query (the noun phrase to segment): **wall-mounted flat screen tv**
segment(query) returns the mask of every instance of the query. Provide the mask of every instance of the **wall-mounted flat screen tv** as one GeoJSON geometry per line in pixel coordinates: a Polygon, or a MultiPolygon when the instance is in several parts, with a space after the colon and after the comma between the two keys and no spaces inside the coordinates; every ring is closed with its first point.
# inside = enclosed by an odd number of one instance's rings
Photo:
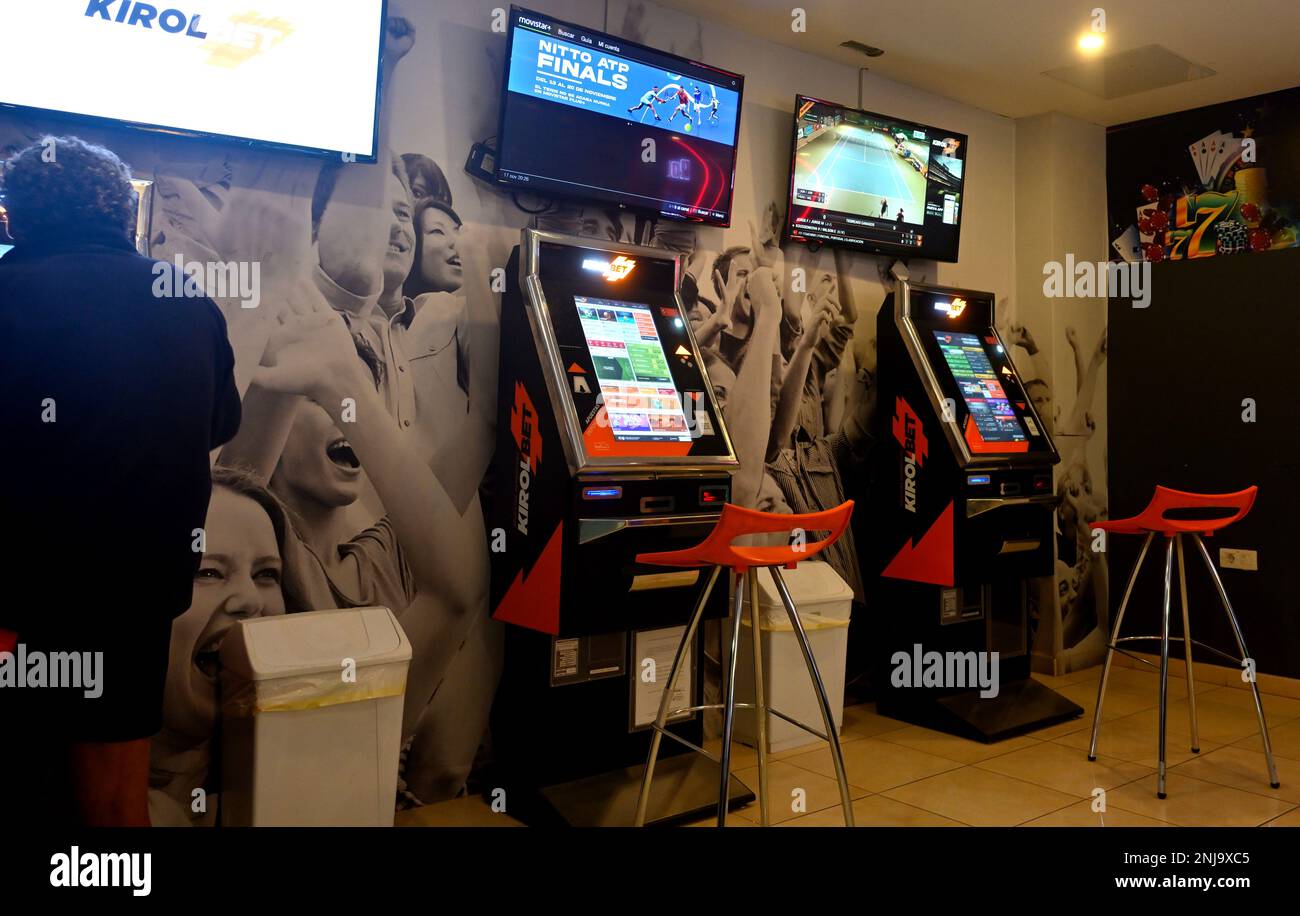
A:
{"type": "Polygon", "coordinates": [[[262,145],[316,153],[347,154],[372,162],[376,155],[378,95],[387,0],[154,0],[27,0],[0,3],[0,34],[3,38],[5,78],[0,83],[0,107],[87,118],[175,134],[226,138],[262,145]]]}
{"type": "Polygon", "coordinates": [[[965,134],[847,107],[801,95],[796,97],[792,144],[792,159],[785,233],[787,240],[840,246],[880,254],[955,262],[958,257],[968,139],[965,134]]]}
{"type": "Polygon", "coordinates": [[[511,9],[495,173],[498,184],[544,196],[574,198],[723,226],[730,225],[743,76],[517,7],[511,9]]]}

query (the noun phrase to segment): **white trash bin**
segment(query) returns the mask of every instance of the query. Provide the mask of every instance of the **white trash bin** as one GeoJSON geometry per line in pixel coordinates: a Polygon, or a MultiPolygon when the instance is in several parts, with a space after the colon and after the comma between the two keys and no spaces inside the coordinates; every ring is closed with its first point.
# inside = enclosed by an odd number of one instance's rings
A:
{"type": "Polygon", "coordinates": [[[405,685],[412,649],[392,612],[381,606],[272,616],[242,621],[232,629],[221,645],[222,735],[222,784],[219,804],[222,824],[242,826],[392,826],[394,817],[405,685]]]}
{"type": "MultiPolygon", "coordinates": [[[[824,560],[802,561],[795,570],[780,570],[803,625],[831,705],[837,732],[842,726],[847,646],[853,591],[824,560]]],[[[765,704],[820,731],[825,731],[821,711],[796,635],[768,570],[753,570],[758,574],[765,704]]],[[[737,671],[737,701],[753,703],[753,654],[746,588],[737,671]]],[[[768,751],[772,753],[819,742],[816,737],[769,713],[767,720],[768,751]]],[[[737,709],[733,738],[752,747],[758,743],[753,710],[737,709]]]]}

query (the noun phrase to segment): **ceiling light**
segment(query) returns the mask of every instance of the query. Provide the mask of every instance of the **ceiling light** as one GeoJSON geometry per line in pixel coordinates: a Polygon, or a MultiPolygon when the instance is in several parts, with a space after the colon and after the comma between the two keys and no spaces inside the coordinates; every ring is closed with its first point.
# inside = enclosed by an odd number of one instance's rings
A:
{"type": "Polygon", "coordinates": [[[1078,41],[1078,49],[1088,52],[1099,50],[1104,44],[1104,39],[1103,35],[1097,32],[1090,31],[1081,35],[1078,41]]]}

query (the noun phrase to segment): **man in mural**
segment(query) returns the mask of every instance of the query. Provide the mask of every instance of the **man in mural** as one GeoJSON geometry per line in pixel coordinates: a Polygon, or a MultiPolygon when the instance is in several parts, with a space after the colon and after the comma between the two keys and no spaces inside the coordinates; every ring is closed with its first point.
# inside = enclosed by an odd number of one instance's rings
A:
{"type": "Polygon", "coordinates": [[[3,165],[3,182],[16,248],[0,262],[0,378],[3,428],[12,446],[0,450],[0,468],[11,485],[0,496],[0,517],[9,593],[0,612],[0,630],[34,657],[73,652],[101,676],[101,693],[68,685],[0,690],[5,751],[0,756],[5,816],[96,825],[147,825],[149,737],[158,731],[172,622],[188,606],[199,557],[192,545],[203,528],[210,495],[208,452],[234,435],[241,417],[232,354],[220,310],[172,268],[139,256],[134,249],[137,203],[127,167],[112,152],[74,138],[49,138],[20,152],[3,165]],[[132,579],[129,607],[106,609],[98,578],[78,571],[93,556],[97,568],[127,570],[148,557],[149,574],[132,579]],[[159,295],[157,279],[165,274],[180,295],[159,295]]]}
{"type": "MultiPolygon", "coordinates": [[[[784,502],[800,513],[830,509],[846,501],[844,475],[861,467],[867,458],[871,439],[868,426],[874,389],[857,392],[843,430],[827,423],[825,392],[829,375],[838,371],[849,350],[858,313],[847,277],[847,259],[837,252],[836,275],[822,273],[804,298],[802,332],[784,372],[767,451],[768,472],[784,494],[784,502]]],[[[864,590],[852,531],[847,531],[823,556],[854,591],[856,601],[864,601],[864,590]]]]}
{"type": "Polygon", "coordinates": [[[537,216],[536,225],[539,230],[611,242],[638,244],[638,240],[624,220],[624,214],[617,208],[578,204],[571,202],[556,202],[550,210],[537,216]]]}

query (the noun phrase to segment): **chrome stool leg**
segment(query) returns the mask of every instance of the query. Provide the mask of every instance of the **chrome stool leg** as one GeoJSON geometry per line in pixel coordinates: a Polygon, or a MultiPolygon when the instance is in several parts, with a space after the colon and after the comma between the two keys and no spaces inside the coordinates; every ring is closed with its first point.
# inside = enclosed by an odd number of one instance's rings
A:
{"type": "MultiPolygon", "coordinates": [[[[1231,625],[1243,661],[1251,657],[1245,644],[1244,637],[1220,577],[1199,534],[1193,534],[1194,538],[1213,579],[1231,625]]],[[[1255,677],[1250,681],[1266,759],[1271,788],[1279,788],[1280,784],[1274,760],[1260,694],[1255,677]]]]}
{"type": "Polygon", "coordinates": [[[1159,707],[1158,772],[1157,795],[1160,799],[1166,798],[1166,745],[1167,699],[1169,652],[1171,593],[1172,563],[1174,548],[1174,538],[1167,539],[1160,652],[1160,696],[1159,707]]]}
{"type": "Polygon", "coordinates": [[[1090,761],[1096,761],[1096,752],[1103,701],[1116,644],[1127,608],[1137,577],[1146,557],[1150,545],[1155,533],[1148,533],[1131,574],[1120,605],[1104,658],[1102,674],[1099,683],[1098,696],[1094,711],[1094,718],[1088,755],[1090,761]]]}
{"type": "Polygon", "coordinates": [[[1199,738],[1194,685],[1192,640],[1190,634],[1190,629],[1184,553],[1181,533],[1174,537],[1178,562],[1182,615],[1182,627],[1186,673],[1186,681],[1191,733],[1191,752],[1199,753],[1199,738]]]}
{"type": "Polygon", "coordinates": [[[677,649],[652,730],[651,746],[641,784],[633,826],[644,827],[653,776],[662,739],[662,731],[666,726],[671,707],[671,700],[682,665],[693,641],[706,606],[721,571],[722,567],[714,566],[707,583],[699,599],[682,640],[677,649]]]}
{"type": "Polygon", "coordinates": [[[734,725],[736,674],[742,612],[742,600],[746,578],[754,573],[752,569],[743,573],[738,573],[733,606],[733,622],[725,692],[724,715],[724,727],[722,736],[720,790],[717,813],[717,827],[724,827],[728,807],[730,770],[731,745],[734,725]]]}
{"type": "Polygon", "coordinates": [[[752,570],[747,577],[748,599],[750,614],[754,691],[754,711],[756,719],[757,752],[759,773],[758,800],[761,827],[769,826],[768,803],[768,773],[767,714],[763,678],[762,648],[758,577],[757,570],[752,570]]]}
{"type": "Polygon", "coordinates": [[[810,645],[792,598],[777,567],[769,567],[770,571],[799,642],[808,672],[818,698],[834,765],[840,794],[844,822],[846,827],[855,827],[849,787],[832,709],[810,645]]]}

